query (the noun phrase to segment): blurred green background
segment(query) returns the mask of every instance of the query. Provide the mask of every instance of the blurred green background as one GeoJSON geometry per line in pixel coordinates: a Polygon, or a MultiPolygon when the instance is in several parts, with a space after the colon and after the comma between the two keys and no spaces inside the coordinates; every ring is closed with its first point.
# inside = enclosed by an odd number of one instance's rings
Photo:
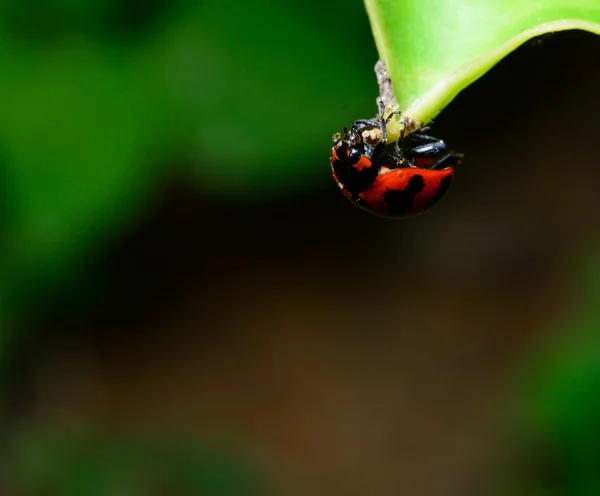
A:
{"type": "Polygon", "coordinates": [[[580,32],[548,36],[527,44],[460,95],[436,121],[433,132],[467,155],[450,194],[438,208],[414,220],[395,222],[374,218],[356,209],[340,195],[329,173],[330,136],[356,119],[375,115],[376,82],[372,71],[377,55],[362,3],[194,1],[76,0],[7,0],[0,4],[0,304],[1,424],[0,495],[177,494],[477,495],[484,494],[596,495],[600,493],[600,275],[598,244],[600,161],[597,149],[600,40],[580,32]]]}

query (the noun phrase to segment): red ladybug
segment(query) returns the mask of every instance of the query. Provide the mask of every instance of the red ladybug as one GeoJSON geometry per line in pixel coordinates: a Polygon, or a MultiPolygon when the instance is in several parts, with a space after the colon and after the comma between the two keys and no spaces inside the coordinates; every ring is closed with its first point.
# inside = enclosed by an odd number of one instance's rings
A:
{"type": "Polygon", "coordinates": [[[438,202],[446,193],[452,183],[454,168],[462,157],[448,148],[442,140],[422,133],[412,133],[399,139],[396,143],[388,145],[386,126],[389,121],[397,112],[384,119],[355,121],[351,129],[345,128],[343,137],[339,133],[333,136],[334,144],[331,156],[331,165],[334,178],[345,196],[358,206],[376,215],[391,218],[405,218],[422,213],[438,202]],[[379,130],[375,137],[369,136],[370,143],[366,142],[367,133],[363,134],[367,129],[375,129],[379,130]]]}

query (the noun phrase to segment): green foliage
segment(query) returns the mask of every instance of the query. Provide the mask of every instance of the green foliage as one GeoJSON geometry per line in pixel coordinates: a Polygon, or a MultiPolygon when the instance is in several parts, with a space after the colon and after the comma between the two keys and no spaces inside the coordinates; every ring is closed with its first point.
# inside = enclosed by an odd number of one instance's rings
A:
{"type": "Polygon", "coordinates": [[[400,109],[417,122],[427,123],[441,111],[459,92],[486,72],[500,60],[527,40],[546,33],[571,29],[583,29],[600,34],[600,3],[596,0],[535,0],[531,1],[513,0],[461,0],[449,2],[445,0],[365,0],[380,55],[386,62],[393,82],[400,109]]]}
{"type": "MultiPolygon", "coordinates": [[[[362,6],[333,2],[328,10],[318,9],[316,0],[301,6],[266,0],[253,4],[212,0],[202,2],[153,0],[140,9],[134,0],[99,0],[25,1],[11,0],[0,4],[0,53],[2,108],[0,116],[0,305],[3,312],[26,314],[29,306],[47,297],[49,288],[73,275],[102,249],[107,238],[142,211],[149,195],[175,167],[192,177],[206,194],[227,195],[228,201],[252,201],[289,188],[305,188],[325,177],[330,135],[344,123],[374,111],[376,87],[371,67],[377,56],[370,38],[352,36],[370,29],[362,6]],[[354,67],[337,68],[331,63],[343,48],[353,53],[354,67]],[[189,165],[186,172],[176,163],[189,165]]],[[[5,325],[3,343],[11,342],[5,325]]]]}

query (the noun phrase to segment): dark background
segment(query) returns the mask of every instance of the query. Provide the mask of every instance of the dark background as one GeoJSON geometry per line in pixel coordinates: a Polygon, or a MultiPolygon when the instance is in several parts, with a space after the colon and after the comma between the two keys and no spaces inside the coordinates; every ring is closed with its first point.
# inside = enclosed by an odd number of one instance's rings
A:
{"type": "Polygon", "coordinates": [[[0,323],[2,330],[3,494],[299,494],[360,495],[599,494],[600,482],[595,468],[600,450],[600,396],[598,226],[600,38],[580,32],[560,33],[527,43],[463,93],[436,119],[432,132],[466,155],[447,199],[427,214],[407,221],[378,220],[345,201],[330,176],[329,157],[332,133],[375,113],[376,84],[372,69],[377,57],[362,4],[303,4],[152,1],[142,8],[132,0],[63,1],[59,2],[7,2],[0,11],[3,73],[0,136],[0,323]]]}

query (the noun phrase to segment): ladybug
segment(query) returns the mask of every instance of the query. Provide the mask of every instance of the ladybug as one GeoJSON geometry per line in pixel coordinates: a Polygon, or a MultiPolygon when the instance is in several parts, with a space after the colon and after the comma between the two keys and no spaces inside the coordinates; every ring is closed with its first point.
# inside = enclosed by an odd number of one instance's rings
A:
{"type": "Polygon", "coordinates": [[[387,144],[387,123],[400,112],[393,112],[384,120],[382,114],[375,120],[358,120],[354,122],[351,129],[344,128],[344,135],[337,133],[333,136],[334,145],[332,149],[330,162],[334,178],[344,195],[362,209],[379,216],[390,218],[406,218],[420,214],[436,204],[446,194],[452,182],[455,167],[463,156],[453,151],[441,140],[423,133],[414,132],[400,137],[396,143],[387,144]]]}

